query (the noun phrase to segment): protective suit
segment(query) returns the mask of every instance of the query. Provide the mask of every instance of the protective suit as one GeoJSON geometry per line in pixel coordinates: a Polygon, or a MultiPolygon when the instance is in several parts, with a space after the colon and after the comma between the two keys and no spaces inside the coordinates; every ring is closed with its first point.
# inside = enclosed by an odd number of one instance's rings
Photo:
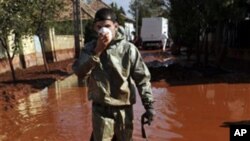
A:
{"type": "Polygon", "coordinates": [[[133,110],[132,106],[136,101],[136,87],[140,95],[142,102],[145,108],[148,106],[152,105],[153,99],[150,80],[150,73],[141,56],[140,53],[134,45],[125,40],[124,34],[119,30],[117,30],[115,39],[112,40],[108,48],[102,53],[100,57],[95,56],[93,52],[96,45],[96,40],[86,44],[81,53],[80,57],[73,65],[74,72],[80,77],[85,77],[88,81],[88,98],[93,101],[92,116],[94,141],[110,141],[114,134],[118,141],[128,141],[132,140],[133,122],[133,110]]]}

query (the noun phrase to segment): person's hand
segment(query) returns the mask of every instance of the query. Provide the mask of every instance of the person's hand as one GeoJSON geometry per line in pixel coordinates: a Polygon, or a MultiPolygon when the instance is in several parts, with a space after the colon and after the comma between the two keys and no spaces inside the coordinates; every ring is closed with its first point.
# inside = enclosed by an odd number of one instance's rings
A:
{"type": "Polygon", "coordinates": [[[95,54],[99,56],[100,56],[103,51],[107,48],[111,40],[109,38],[108,33],[103,33],[105,34],[99,34],[98,41],[97,39],[97,44],[95,50],[95,54]]]}
{"type": "Polygon", "coordinates": [[[98,32],[99,36],[98,35],[97,45],[95,49],[95,53],[96,55],[100,55],[108,46],[110,43],[112,39],[112,33],[110,29],[105,27],[101,28],[98,32]]]}
{"type": "Polygon", "coordinates": [[[146,118],[145,124],[146,123],[149,125],[151,125],[151,123],[153,120],[153,118],[155,114],[155,112],[153,108],[148,108],[150,109],[146,109],[146,111],[143,115],[143,118],[146,118]]]}

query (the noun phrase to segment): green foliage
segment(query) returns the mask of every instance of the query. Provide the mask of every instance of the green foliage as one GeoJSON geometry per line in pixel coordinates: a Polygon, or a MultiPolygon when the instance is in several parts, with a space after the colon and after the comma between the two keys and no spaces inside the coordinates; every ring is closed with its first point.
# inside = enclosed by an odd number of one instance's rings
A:
{"type": "Polygon", "coordinates": [[[201,16],[198,10],[196,9],[198,9],[197,5],[198,1],[194,0],[187,1],[179,0],[170,0],[171,6],[171,15],[170,13],[171,22],[173,23],[172,32],[171,34],[174,39],[179,41],[182,40],[182,42],[186,42],[183,44],[191,44],[195,42],[197,35],[198,31],[199,33],[199,29],[201,18],[200,20],[201,16]]]}
{"type": "Polygon", "coordinates": [[[15,0],[5,0],[0,2],[0,47],[5,50],[11,70],[13,81],[16,81],[16,78],[14,68],[12,61],[16,53],[20,50],[21,46],[21,35],[25,34],[26,36],[29,32],[29,23],[28,23],[26,18],[27,16],[27,12],[25,8],[26,2],[27,1],[15,0]],[[13,35],[13,40],[14,44],[13,45],[9,45],[10,41],[10,35],[13,35]]]}
{"type": "Polygon", "coordinates": [[[142,24],[142,18],[145,17],[153,17],[151,16],[158,17],[164,17],[168,18],[169,12],[169,6],[168,1],[164,0],[142,0],[144,1],[134,0],[136,1],[131,1],[129,7],[130,8],[129,13],[131,13],[135,20],[136,18],[136,12],[138,9],[138,20],[139,30],[142,24]]]}
{"type": "Polygon", "coordinates": [[[5,48],[6,51],[9,51],[10,49],[8,42],[9,44],[9,37],[10,35],[14,35],[14,43],[16,43],[12,46],[11,47],[13,51],[14,49],[13,55],[14,57],[15,51],[16,51],[21,47],[20,42],[21,35],[26,35],[31,32],[29,32],[29,24],[26,19],[27,15],[26,8],[25,10],[26,1],[5,0],[5,1],[0,2],[0,34],[1,46],[5,48]]]}
{"type": "Polygon", "coordinates": [[[73,23],[74,25],[73,21],[60,21],[62,22],[57,22],[54,24],[55,32],[56,35],[73,35],[74,33],[74,27],[73,23]]]}
{"type": "Polygon", "coordinates": [[[47,33],[50,27],[52,27],[56,21],[57,18],[60,17],[60,11],[63,11],[64,9],[65,3],[63,3],[67,1],[57,0],[29,0],[27,6],[26,5],[27,10],[29,13],[29,17],[31,21],[31,28],[33,33],[38,36],[41,44],[42,51],[44,64],[47,73],[48,71],[49,73],[49,68],[47,63],[45,51],[45,40],[47,36],[47,33]]]}
{"type": "MultiPolygon", "coordinates": [[[[65,3],[60,0],[5,0],[0,2],[0,33],[1,41],[6,42],[5,45],[7,45],[7,37],[11,34],[26,35],[39,34],[46,31],[50,27],[52,26],[55,21],[56,17],[60,16],[59,15],[59,12],[64,9],[64,4],[65,3]]],[[[22,36],[17,36],[20,37],[22,36]]]]}
{"type": "Polygon", "coordinates": [[[167,2],[164,0],[142,0],[144,1],[134,0],[136,1],[131,1],[129,6],[130,8],[129,12],[130,12],[135,19],[136,15],[136,10],[140,11],[139,12],[139,16],[142,17],[160,16],[161,16],[165,13],[163,12],[167,12],[168,10],[167,2]]]}
{"type": "Polygon", "coordinates": [[[124,7],[120,7],[119,10],[122,14],[126,15],[126,13],[124,9],[122,8],[124,7]]]}
{"type": "Polygon", "coordinates": [[[121,6],[120,9],[116,3],[111,3],[111,7],[117,16],[117,20],[119,24],[120,25],[124,26],[125,24],[125,12],[123,8],[121,6]],[[124,16],[122,16],[123,13],[124,16]]]}
{"type": "MultiPolygon", "coordinates": [[[[54,25],[55,31],[56,33],[54,34],[59,35],[73,35],[74,33],[74,21],[59,21],[61,22],[56,22],[54,25]]],[[[86,29],[85,30],[85,26],[89,23],[89,20],[82,20],[81,25],[82,23],[82,26],[83,30],[82,28],[83,33],[84,33],[86,29]]]]}
{"type": "Polygon", "coordinates": [[[63,11],[65,7],[65,5],[64,1],[60,0],[29,0],[27,6],[26,5],[26,9],[29,13],[29,16],[33,33],[37,35],[42,34],[55,24],[57,18],[60,17],[60,11],[63,11]]]}
{"type": "Polygon", "coordinates": [[[85,22],[83,23],[85,23],[84,36],[84,43],[90,42],[91,41],[97,37],[97,33],[93,30],[93,20],[89,20],[85,22]]]}
{"type": "Polygon", "coordinates": [[[180,0],[170,0],[171,8],[171,13],[170,17],[173,24],[173,34],[175,38],[180,38],[188,44],[192,44],[197,41],[197,34],[200,34],[209,29],[214,29],[220,24],[225,25],[231,22],[235,23],[243,19],[246,14],[246,9],[241,4],[247,1],[245,0],[192,0],[186,1],[180,0]]]}
{"type": "Polygon", "coordinates": [[[44,39],[44,36],[48,29],[54,22],[57,17],[59,17],[59,12],[64,9],[64,1],[60,0],[1,0],[0,3],[0,47],[5,49],[10,64],[9,64],[12,72],[13,80],[16,80],[13,66],[12,61],[16,52],[21,48],[21,38],[25,35],[29,35],[36,34],[44,39]],[[14,45],[9,46],[10,41],[9,40],[10,35],[14,35],[14,45]],[[9,53],[12,48],[12,55],[9,53]]]}

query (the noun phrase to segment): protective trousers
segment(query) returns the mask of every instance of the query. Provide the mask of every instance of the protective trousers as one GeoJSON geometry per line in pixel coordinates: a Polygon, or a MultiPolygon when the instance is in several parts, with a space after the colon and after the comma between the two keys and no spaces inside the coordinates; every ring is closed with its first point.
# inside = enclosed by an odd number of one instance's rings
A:
{"type": "Polygon", "coordinates": [[[92,109],[92,120],[93,132],[92,137],[94,141],[132,141],[133,127],[133,110],[132,105],[126,106],[106,106],[95,104],[93,104],[92,109]]]}

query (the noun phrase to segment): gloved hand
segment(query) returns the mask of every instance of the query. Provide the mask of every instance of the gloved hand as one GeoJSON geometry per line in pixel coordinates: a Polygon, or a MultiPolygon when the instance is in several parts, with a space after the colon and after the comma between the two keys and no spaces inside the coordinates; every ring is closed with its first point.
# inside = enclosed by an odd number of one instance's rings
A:
{"type": "Polygon", "coordinates": [[[153,108],[146,109],[146,112],[142,115],[144,119],[145,118],[148,119],[144,122],[147,123],[149,126],[153,120],[153,118],[155,114],[155,112],[153,108]]]}

